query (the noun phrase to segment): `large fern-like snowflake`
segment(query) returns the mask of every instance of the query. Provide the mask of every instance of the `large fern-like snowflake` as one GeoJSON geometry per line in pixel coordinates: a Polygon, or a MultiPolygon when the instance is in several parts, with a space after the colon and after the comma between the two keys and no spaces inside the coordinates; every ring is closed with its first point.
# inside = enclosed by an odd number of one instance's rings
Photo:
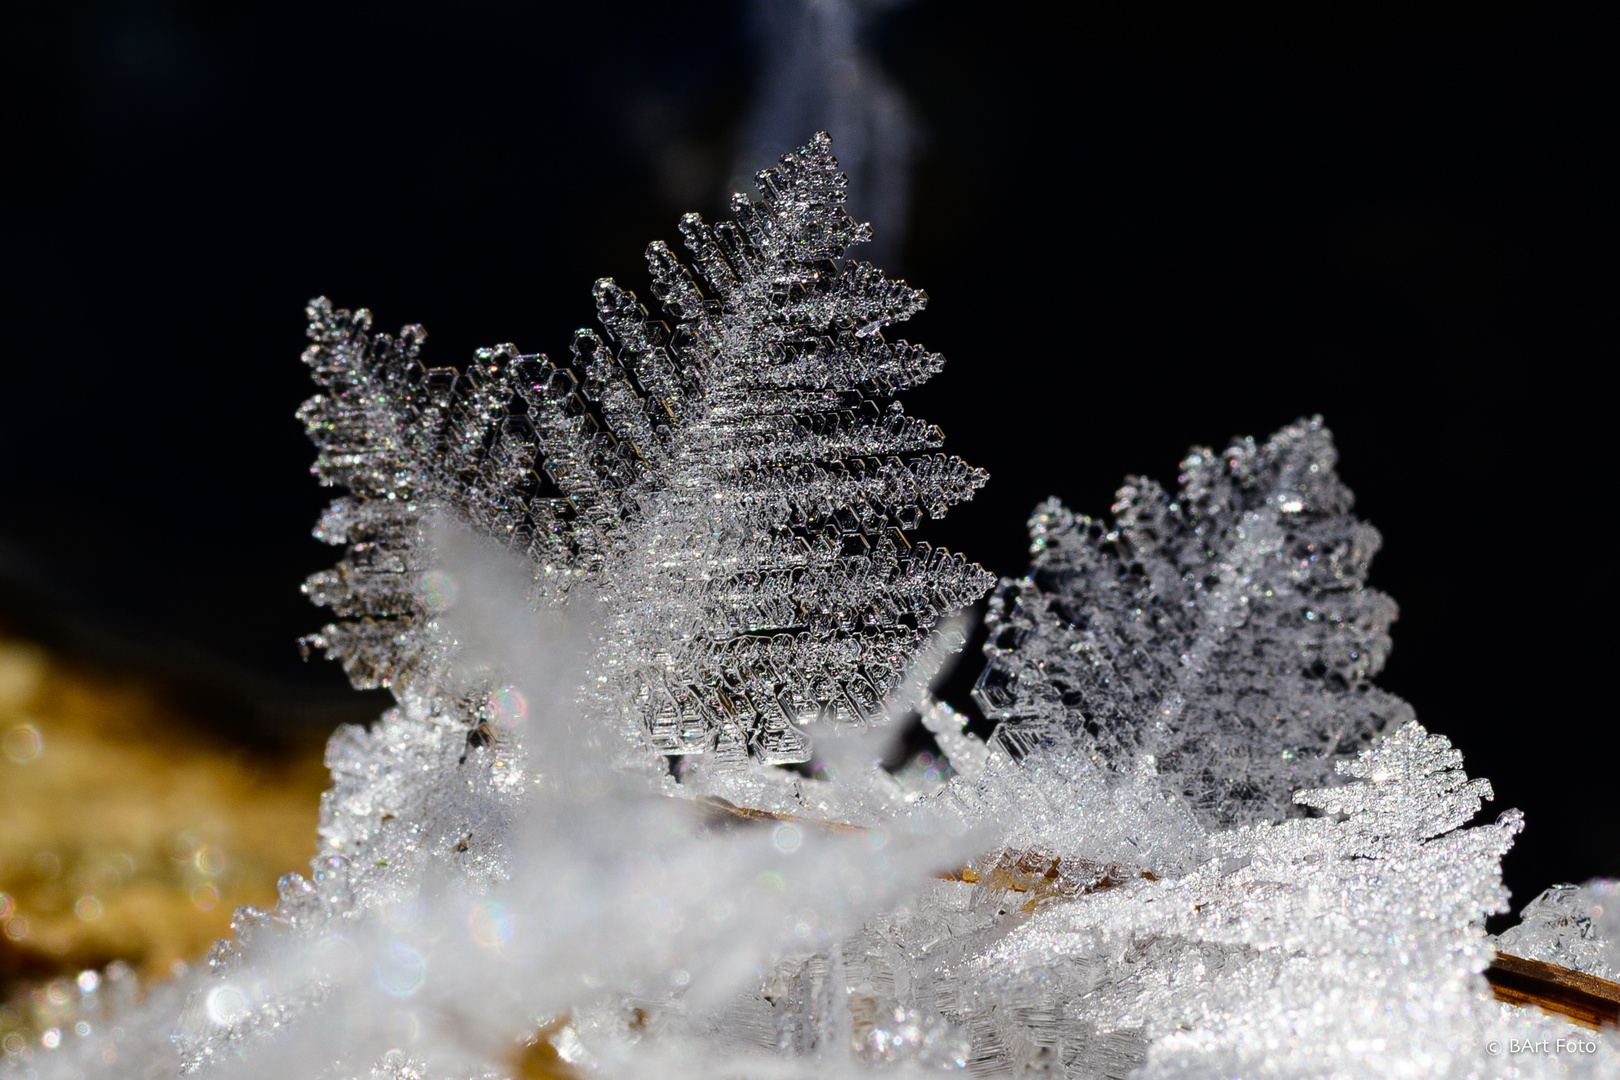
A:
{"type": "Polygon", "coordinates": [[[1330,781],[1335,762],[1352,757],[1374,734],[1412,718],[1406,703],[1370,684],[1387,657],[1396,604],[1365,584],[1368,564],[1381,543],[1376,529],[1350,515],[1351,494],[1336,475],[1331,435],[1318,418],[1288,426],[1263,444],[1239,439],[1221,454],[1194,448],[1183,462],[1179,489],[1173,496],[1150,479],[1134,477],[1119,491],[1111,524],[1073,513],[1054,500],[1039,506],[1030,522],[1034,560],[1027,578],[1003,583],[990,605],[988,661],[974,694],[988,715],[1002,721],[995,738],[1018,757],[1038,745],[1069,746],[1113,768],[1133,769],[1138,756],[1148,753],[1208,826],[1224,826],[1289,816],[1293,791],[1330,781]]]}
{"type": "Polygon", "coordinates": [[[591,676],[596,704],[621,716],[646,749],[668,755],[703,753],[718,763],[807,761],[807,723],[868,721],[944,613],[979,598],[994,582],[981,567],[907,537],[924,513],[936,519],[983,484],[987,474],[941,453],[942,431],[907,415],[893,395],[938,373],[941,357],[882,332],[923,308],[925,295],[844,254],[869,234],[843,210],[846,183],[824,134],[758,176],[762,199],[733,198],[733,219],[710,225],[693,213],[680,224],[693,264],[689,269],[660,241],[647,250],[654,291],[669,321],[650,315],[634,294],[605,278],[593,290],[604,335],[580,329],[563,363],[503,345],[481,351],[464,371],[422,366],[423,330],[412,325],[396,336],[370,332],[370,315],[311,303],[308,362],[323,389],[300,413],[320,450],[314,471],[323,483],[349,489],[324,515],[316,535],[348,549],[339,565],[311,579],[306,590],[339,617],[313,638],[361,686],[420,693],[440,679],[447,650],[434,617],[453,598],[454,584],[435,571],[428,522],[443,514],[529,557],[537,603],[560,603],[583,587],[603,602],[607,623],[591,676]]]}

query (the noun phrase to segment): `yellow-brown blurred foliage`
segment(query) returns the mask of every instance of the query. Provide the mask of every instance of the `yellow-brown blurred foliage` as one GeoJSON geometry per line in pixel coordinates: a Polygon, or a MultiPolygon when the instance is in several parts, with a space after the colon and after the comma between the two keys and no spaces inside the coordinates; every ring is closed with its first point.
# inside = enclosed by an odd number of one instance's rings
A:
{"type": "Polygon", "coordinates": [[[25,641],[0,636],[0,1002],[53,977],[122,960],[147,977],[166,975],[177,961],[196,962],[214,939],[228,934],[231,913],[238,904],[274,905],[276,878],[289,871],[304,871],[315,850],[319,797],[327,782],[319,743],[274,752],[237,745],[189,717],[140,680],[74,666],[25,641]]]}

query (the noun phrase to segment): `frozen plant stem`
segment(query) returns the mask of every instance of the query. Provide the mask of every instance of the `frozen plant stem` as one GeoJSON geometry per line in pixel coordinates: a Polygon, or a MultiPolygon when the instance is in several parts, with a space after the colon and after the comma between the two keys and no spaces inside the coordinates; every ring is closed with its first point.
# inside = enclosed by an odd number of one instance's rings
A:
{"type": "Polygon", "coordinates": [[[1517,1006],[1531,1005],[1567,1017],[1576,1024],[1593,1029],[1620,1026],[1620,984],[1553,964],[1514,956],[1498,951],[1485,975],[1497,1000],[1517,1006]]]}

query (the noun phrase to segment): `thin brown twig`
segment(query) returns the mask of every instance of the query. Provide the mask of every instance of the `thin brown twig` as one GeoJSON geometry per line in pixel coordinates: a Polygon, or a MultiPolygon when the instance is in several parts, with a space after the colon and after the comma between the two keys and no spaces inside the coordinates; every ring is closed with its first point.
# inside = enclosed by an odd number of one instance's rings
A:
{"type": "MultiPolygon", "coordinates": [[[[1498,952],[1485,974],[1497,1000],[1520,1006],[1536,1006],[1593,1029],[1620,1025],[1620,984],[1553,964],[1498,952]]],[[[1078,860],[1065,866],[1060,859],[1024,851],[1005,851],[976,868],[971,866],[938,874],[940,878],[984,886],[995,891],[1029,894],[1022,908],[1027,911],[1048,900],[1070,898],[1112,888],[1132,878],[1155,879],[1150,871],[1078,860]]],[[[709,828],[788,821],[834,831],[856,831],[855,826],[738,807],[721,798],[706,796],[699,800],[709,828]]]]}
{"type": "Polygon", "coordinates": [[[1607,1026],[1620,1026],[1620,984],[1553,964],[1498,952],[1485,974],[1497,1000],[1522,1007],[1532,1005],[1563,1016],[1582,1026],[1597,1029],[1607,1026]]]}

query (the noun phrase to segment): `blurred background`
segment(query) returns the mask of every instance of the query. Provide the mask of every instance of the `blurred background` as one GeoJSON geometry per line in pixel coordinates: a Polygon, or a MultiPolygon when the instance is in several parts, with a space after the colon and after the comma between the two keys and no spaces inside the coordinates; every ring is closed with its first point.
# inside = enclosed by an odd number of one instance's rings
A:
{"type": "MultiPolygon", "coordinates": [[[[255,897],[312,853],[319,742],[335,723],[373,718],[387,696],[351,692],[334,664],[301,661],[294,640],[323,622],[298,585],[337,556],[308,533],[324,501],[294,409],[311,390],[299,359],[308,297],[372,308],[381,327],[425,323],[431,364],[462,364],[476,346],[508,341],[556,355],[593,315],[590,282],[608,273],[647,297],[642,249],[690,209],[714,215],[755,170],[824,127],[853,177],[852,209],[878,228],[872,258],[930,293],[931,308],[899,332],[947,355],[946,373],[907,397],[908,411],[943,425],[952,450],[992,473],[987,489],[922,534],[1011,577],[1024,572],[1027,514],[1046,495],[1099,515],[1130,472],[1172,483],[1183,452],[1322,412],[1339,440],[1342,474],[1387,542],[1372,576],[1403,608],[1383,685],[1407,698],[1529,822],[1505,869],[1517,909],[1551,882],[1620,874],[1620,832],[1614,828],[1611,571],[1611,396],[1600,375],[1614,360],[1617,12],[1555,3],[1440,15],[1417,8],[1196,14],[1145,4],[969,3],[964,0],[740,0],[718,4],[353,3],[12,0],[1,17],[0,463],[0,724],[7,736],[0,800],[51,808],[0,836],[0,903],[58,912],[67,944],[50,953],[38,927],[0,941],[14,976],[125,955],[93,935],[76,885],[36,857],[52,828],[91,827],[71,769],[47,783],[22,767],[79,738],[144,749],[165,770],[195,751],[202,771],[151,781],[176,807],[150,827],[148,869],[83,871],[126,883],[145,875],[207,918],[197,940],[220,933],[235,887],[203,851],[224,852],[255,897]],[[252,795],[301,799],[297,851],[259,850],[252,795]]],[[[946,692],[963,709],[980,660],[970,652],[946,692]]],[[[156,966],[196,953],[189,938],[142,954],[156,966]]]]}

